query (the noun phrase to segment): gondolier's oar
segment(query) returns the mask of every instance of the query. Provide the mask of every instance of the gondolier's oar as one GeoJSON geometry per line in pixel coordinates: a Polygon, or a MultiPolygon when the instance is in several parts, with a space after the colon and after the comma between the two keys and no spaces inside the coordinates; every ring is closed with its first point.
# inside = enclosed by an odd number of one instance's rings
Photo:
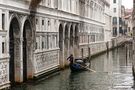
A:
{"type": "Polygon", "coordinates": [[[96,72],[96,71],[86,67],[82,65],[79,65],[82,67],[90,71],[95,72],[96,72]]]}

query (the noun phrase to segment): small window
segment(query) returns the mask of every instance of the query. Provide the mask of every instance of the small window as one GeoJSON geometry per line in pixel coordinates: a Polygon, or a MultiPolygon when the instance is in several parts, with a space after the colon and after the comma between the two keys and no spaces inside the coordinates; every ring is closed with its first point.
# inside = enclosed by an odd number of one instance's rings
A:
{"type": "Polygon", "coordinates": [[[2,28],[4,31],[5,27],[5,14],[2,14],[2,28]]]}
{"type": "Polygon", "coordinates": [[[48,27],[50,25],[50,21],[48,19],[48,27]]]}
{"type": "Polygon", "coordinates": [[[5,44],[6,43],[2,42],[2,53],[5,53],[4,48],[5,50],[5,44]]]}
{"type": "Polygon", "coordinates": [[[42,25],[44,25],[44,20],[42,20],[42,25]]]}
{"type": "Polygon", "coordinates": [[[37,49],[38,45],[36,41],[35,49],[37,49]]]}
{"type": "Polygon", "coordinates": [[[36,19],[36,24],[38,24],[38,19],[36,19]]]}
{"type": "Polygon", "coordinates": [[[48,0],[48,5],[49,7],[50,3],[48,0]]]}
{"type": "Polygon", "coordinates": [[[116,3],[116,0],[113,0],[113,3],[116,3]]]}
{"type": "Polygon", "coordinates": [[[44,47],[44,42],[42,42],[42,50],[44,47]]]}
{"type": "Polygon", "coordinates": [[[116,12],[116,8],[114,8],[114,14],[116,12]]]}

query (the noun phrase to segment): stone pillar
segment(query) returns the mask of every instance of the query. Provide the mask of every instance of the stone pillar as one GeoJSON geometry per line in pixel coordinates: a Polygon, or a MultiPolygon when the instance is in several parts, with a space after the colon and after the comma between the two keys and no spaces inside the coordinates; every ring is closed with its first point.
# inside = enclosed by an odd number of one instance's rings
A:
{"type": "Polygon", "coordinates": [[[64,69],[66,64],[65,61],[65,53],[64,55],[65,49],[65,43],[64,45],[65,33],[64,35],[65,31],[65,27],[63,27],[63,38],[62,43],[63,47],[62,51],[63,49],[62,53],[63,51],[62,56],[63,58],[62,59],[64,69]]]}
{"type": "Polygon", "coordinates": [[[68,48],[67,46],[68,53],[68,57],[70,54],[70,28],[68,28],[68,48]]]}
{"type": "Polygon", "coordinates": [[[63,44],[62,51],[60,51],[60,57],[59,55],[60,61],[60,67],[62,70],[65,66],[64,59],[65,61],[64,56],[64,38],[61,42],[62,46],[63,44]]]}
{"type": "MultiPolygon", "coordinates": [[[[7,9],[6,13],[5,22],[5,29],[7,32],[8,34],[9,29],[9,22],[10,24],[9,19],[9,11],[7,9]]],[[[9,45],[9,37],[7,33],[5,43],[6,41],[6,46],[5,47],[7,55],[8,57],[9,55],[8,56],[9,53],[9,47],[8,49],[9,45]]]]}
{"type": "Polygon", "coordinates": [[[32,79],[33,77],[34,67],[33,64],[34,66],[34,62],[33,59],[34,61],[33,50],[33,43],[32,45],[33,42],[32,41],[28,39],[27,42],[27,55],[28,53],[27,58],[27,79],[32,79]]]}
{"type": "Polygon", "coordinates": [[[14,56],[15,68],[15,82],[19,82],[18,83],[22,82],[22,76],[21,78],[22,75],[21,66],[22,68],[21,63],[23,62],[20,62],[22,55],[21,54],[22,40],[21,42],[20,38],[15,38],[15,43],[14,52],[15,58],[14,56]]]}
{"type": "Polygon", "coordinates": [[[74,53],[75,47],[75,25],[73,25],[73,42],[72,40],[73,44],[73,51],[74,55],[76,54],[74,53]]]}
{"type": "Polygon", "coordinates": [[[6,11],[5,14],[5,30],[8,30],[9,28],[9,11],[6,11]]]}
{"type": "Polygon", "coordinates": [[[20,82],[23,82],[23,37],[21,37],[20,42],[20,82]]]}
{"type": "Polygon", "coordinates": [[[119,36],[119,17],[117,17],[117,36],[119,36]]]}
{"type": "Polygon", "coordinates": [[[0,30],[2,30],[2,10],[0,8],[0,30]]]}

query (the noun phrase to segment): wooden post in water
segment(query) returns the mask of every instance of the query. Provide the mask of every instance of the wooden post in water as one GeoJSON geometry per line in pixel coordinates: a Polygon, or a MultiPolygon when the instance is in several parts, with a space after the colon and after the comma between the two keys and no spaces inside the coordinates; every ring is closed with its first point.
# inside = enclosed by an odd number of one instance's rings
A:
{"type": "Polygon", "coordinates": [[[132,64],[132,71],[134,79],[135,81],[135,0],[133,0],[133,10],[132,17],[133,29],[133,49],[132,53],[133,57],[132,64]]]}
{"type": "Polygon", "coordinates": [[[129,45],[125,44],[126,50],[126,64],[127,66],[128,56],[128,46],[129,45]]]}
{"type": "Polygon", "coordinates": [[[90,47],[88,48],[89,56],[88,57],[90,65],[89,64],[89,69],[91,66],[91,51],[90,47]]]}

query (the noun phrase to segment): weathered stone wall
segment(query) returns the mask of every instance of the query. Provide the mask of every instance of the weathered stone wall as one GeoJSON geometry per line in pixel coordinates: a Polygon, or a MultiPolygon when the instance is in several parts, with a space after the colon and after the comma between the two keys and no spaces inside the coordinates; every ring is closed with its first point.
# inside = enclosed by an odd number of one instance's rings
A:
{"type": "Polygon", "coordinates": [[[107,49],[106,44],[105,42],[98,42],[96,43],[91,44],[88,46],[92,49],[90,51],[92,56],[93,55],[94,55],[101,52],[105,51],[107,49]]]}
{"type": "Polygon", "coordinates": [[[125,38],[127,37],[117,37],[119,38],[114,38],[110,41],[106,42],[99,42],[87,44],[81,45],[79,46],[80,50],[79,57],[83,58],[82,57],[84,58],[89,57],[89,53],[90,55],[90,56],[98,54],[102,52],[107,51],[107,47],[108,49],[108,50],[116,47],[122,44],[127,40],[125,38]],[[108,47],[107,45],[108,42],[108,47]]]}
{"type": "Polygon", "coordinates": [[[85,58],[89,56],[89,54],[92,55],[94,55],[104,51],[107,50],[106,43],[104,42],[98,42],[94,43],[91,43],[88,45],[89,44],[85,45],[80,45],[80,53],[79,57],[80,57],[83,58],[81,57],[85,58]]]}
{"type": "Polygon", "coordinates": [[[10,83],[9,80],[9,58],[0,58],[0,89],[7,87],[11,86],[8,84],[10,83]]]}

